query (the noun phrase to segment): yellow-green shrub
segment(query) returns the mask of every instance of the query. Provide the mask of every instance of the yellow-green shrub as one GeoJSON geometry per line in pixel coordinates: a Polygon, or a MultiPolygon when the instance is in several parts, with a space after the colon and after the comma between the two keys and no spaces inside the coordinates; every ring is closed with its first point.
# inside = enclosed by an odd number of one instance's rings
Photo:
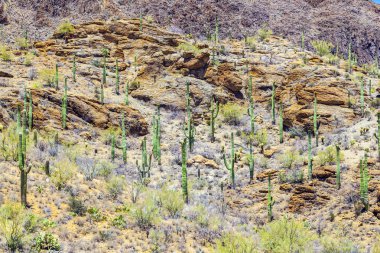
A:
{"type": "MultiPolygon", "coordinates": [[[[333,145],[329,146],[323,150],[319,152],[318,151],[317,157],[316,159],[318,164],[321,166],[323,166],[327,164],[333,164],[336,160],[336,150],[335,146],[331,146],[333,145]]],[[[340,160],[342,161],[344,158],[344,156],[342,152],[340,152],[340,160]]]]}
{"type": "Polygon", "coordinates": [[[13,59],[13,55],[11,51],[7,49],[7,47],[3,45],[0,45],[0,58],[4,61],[11,61],[13,59]]]}
{"type": "Polygon", "coordinates": [[[55,70],[53,69],[43,69],[39,71],[39,77],[46,85],[50,86],[54,84],[55,74],[55,70]]]}
{"type": "Polygon", "coordinates": [[[331,53],[331,49],[333,48],[333,45],[329,42],[322,40],[313,40],[311,43],[313,47],[316,51],[319,56],[323,56],[327,55],[331,53]]]}
{"type": "Polygon", "coordinates": [[[54,184],[57,188],[59,190],[60,190],[76,175],[77,171],[77,166],[74,162],[70,161],[67,157],[62,159],[55,162],[53,167],[53,171],[51,174],[51,179],[54,184]]]}
{"type": "Polygon", "coordinates": [[[185,42],[186,43],[181,43],[178,47],[178,49],[186,52],[191,52],[195,54],[199,54],[201,50],[195,45],[185,42]]]}
{"type": "Polygon", "coordinates": [[[216,241],[216,246],[213,252],[218,253],[253,253],[258,252],[257,247],[257,245],[252,238],[243,235],[238,233],[228,233],[224,235],[223,236],[223,237],[217,240],[216,241]]]}
{"type": "Polygon", "coordinates": [[[237,125],[240,123],[243,116],[243,114],[245,111],[245,109],[241,106],[238,104],[232,102],[228,102],[228,103],[222,106],[221,107],[221,112],[223,119],[223,121],[229,124],[236,125],[237,125]]]}
{"type": "Polygon", "coordinates": [[[75,29],[73,25],[70,21],[66,20],[60,24],[57,29],[56,33],[61,36],[63,37],[67,37],[67,36],[75,31],[75,29]]]}

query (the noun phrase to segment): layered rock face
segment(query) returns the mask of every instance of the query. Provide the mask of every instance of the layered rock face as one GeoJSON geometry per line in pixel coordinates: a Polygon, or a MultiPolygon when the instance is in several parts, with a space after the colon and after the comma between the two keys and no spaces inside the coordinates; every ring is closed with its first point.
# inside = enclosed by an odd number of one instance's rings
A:
{"type": "Polygon", "coordinates": [[[224,37],[230,37],[241,38],[245,35],[253,34],[255,30],[266,24],[277,34],[283,34],[298,44],[303,30],[306,36],[307,46],[311,46],[309,42],[313,39],[322,39],[331,41],[334,45],[338,45],[342,54],[346,54],[348,46],[351,42],[353,50],[358,54],[360,62],[372,62],[378,54],[380,46],[379,28],[380,20],[380,6],[368,0],[292,0],[288,1],[278,0],[246,0],[230,1],[226,0],[218,1],[214,0],[198,1],[191,0],[181,1],[169,1],[165,0],[151,1],[146,0],[118,1],[85,1],[72,0],[68,1],[41,1],[37,2],[23,1],[18,1],[4,9],[0,19],[3,24],[10,23],[9,28],[6,32],[15,33],[14,28],[21,31],[29,26],[30,35],[40,39],[45,39],[63,18],[79,22],[99,18],[136,17],[141,13],[152,16],[160,24],[169,26],[175,30],[204,37],[213,31],[216,17],[219,19],[220,31],[224,37]]]}

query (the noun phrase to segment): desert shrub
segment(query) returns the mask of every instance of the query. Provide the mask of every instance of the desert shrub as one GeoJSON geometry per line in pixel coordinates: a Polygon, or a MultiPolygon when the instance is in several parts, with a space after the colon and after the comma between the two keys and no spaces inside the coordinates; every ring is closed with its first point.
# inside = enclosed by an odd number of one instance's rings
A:
{"type": "Polygon", "coordinates": [[[223,117],[223,121],[229,124],[234,125],[239,125],[242,119],[244,111],[243,107],[235,103],[231,102],[229,102],[221,107],[221,113],[223,117]]]}
{"type": "Polygon", "coordinates": [[[372,248],[372,252],[376,253],[374,252],[380,252],[380,237],[378,237],[376,242],[375,243],[372,248]]]}
{"type": "Polygon", "coordinates": [[[261,243],[262,249],[266,252],[276,253],[291,252],[309,252],[307,249],[316,237],[316,236],[303,221],[284,217],[268,224],[263,228],[259,230],[259,234],[261,239],[261,243]]]}
{"type": "Polygon", "coordinates": [[[37,78],[38,77],[38,73],[36,69],[34,68],[30,68],[28,71],[28,78],[29,80],[33,80],[37,78]]]}
{"type": "Polygon", "coordinates": [[[114,176],[110,178],[106,185],[106,187],[108,191],[110,196],[114,199],[116,199],[124,190],[126,186],[126,182],[124,177],[122,176],[114,176]]]}
{"type": "Polygon", "coordinates": [[[188,218],[195,221],[201,228],[206,228],[214,230],[216,230],[219,228],[220,222],[219,218],[215,216],[210,214],[207,209],[204,205],[197,205],[191,210],[191,214],[188,218]]]}
{"type": "Polygon", "coordinates": [[[300,155],[299,154],[298,150],[294,149],[287,149],[279,158],[280,162],[284,168],[289,169],[291,169],[298,165],[302,163],[302,159],[300,155]]]}
{"type": "MultiPolygon", "coordinates": [[[[317,160],[317,163],[321,166],[323,166],[327,164],[333,164],[336,160],[336,150],[335,146],[331,145],[332,146],[329,146],[323,150],[319,152],[318,152],[316,160],[317,160]]],[[[340,152],[340,160],[342,161],[344,158],[344,156],[342,152],[340,152]]]]}
{"type": "Polygon", "coordinates": [[[16,44],[20,50],[21,49],[24,50],[29,48],[29,44],[27,38],[23,37],[18,37],[20,38],[16,38],[16,44]]]}
{"type": "Polygon", "coordinates": [[[216,246],[214,250],[215,253],[251,253],[258,252],[257,247],[253,239],[251,238],[238,233],[228,233],[224,235],[220,239],[216,240],[216,246]]]}
{"type": "Polygon", "coordinates": [[[99,222],[105,220],[106,218],[98,208],[95,207],[91,207],[87,209],[87,214],[88,212],[91,221],[99,222]]]}
{"type": "Polygon", "coordinates": [[[43,69],[39,71],[39,74],[38,74],[41,80],[44,84],[45,85],[52,86],[54,84],[55,74],[55,70],[53,69],[43,69]]]}
{"type": "Polygon", "coordinates": [[[100,160],[102,161],[98,162],[96,166],[97,166],[98,174],[103,177],[108,178],[116,168],[118,166],[107,160],[100,160]]]}
{"type": "Polygon", "coordinates": [[[137,226],[141,228],[142,229],[147,229],[151,227],[157,221],[158,217],[158,209],[156,205],[155,204],[154,198],[150,197],[143,199],[142,203],[135,204],[135,205],[131,207],[130,213],[130,216],[137,226]]]}
{"type": "Polygon", "coordinates": [[[29,52],[24,56],[24,65],[27,66],[31,66],[33,62],[34,56],[35,58],[34,54],[33,54],[29,52]]]}
{"type": "Polygon", "coordinates": [[[282,183],[303,183],[304,179],[304,173],[302,169],[295,169],[288,171],[279,173],[279,181],[282,183]]]}
{"type": "Polygon", "coordinates": [[[333,48],[333,45],[329,42],[321,40],[313,40],[311,43],[313,47],[316,51],[319,56],[323,56],[327,55],[331,53],[331,49],[333,48]]]}
{"type": "Polygon", "coordinates": [[[171,217],[178,217],[180,214],[184,206],[184,203],[182,195],[180,191],[176,190],[170,190],[165,187],[158,192],[158,201],[160,205],[169,215],[171,217]]]}
{"type": "Polygon", "coordinates": [[[263,41],[268,39],[272,34],[273,33],[272,30],[269,29],[265,27],[263,28],[262,28],[257,31],[257,35],[260,41],[263,41]]]}
{"type": "Polygon", "coordinates": [[[23,230],[28,217],[27,213],[22,205],[18,203],[8,202],[10,203],[3,204],[0,208],[0,233],[4,238],[6,242],[7,246],[11,252],[14,252],[22,246],[22,239],[25,235],[23,230]]]}
{"type": "Polygon", "coordinates": [[[51,251],[59,251],[61,248],[59,241],[52,233],[48,232],[40,232],[37,237],[34,238],[32,248],[37,252],[45,251],[46,250],[50,252],[51,251]]]}
{"type": "Polygon", "coordinates": [[[0,45],[0,59],[2,59],[4,61],[11,61],[13,59],[13,55],[11,51],[5,46],[4,45],[0,45]]]}
{"type": "Polygon", "coordinates": [[[266,146],[268,142],[268,137],[267,130],[266,128],[262,128],[258,130],[254,138],[255,142],[257,142],[258,146],[260,146],[262,150],[266,146]]]}
{"type": "Polygon", "coordinates": [[[3,129],[0,133],[0,153],[3,158],[7,161],[10,160],[16,161],[17,160],[18,148],[17,150],[18,141],[18,137],[16,131],[17,127],[15,123],[11,123],[7,128],[3,129]]]}
{"type": "Polygon", "coordinates": [[[76,157],[76,164],[77,164],[79,169],[83,172],[86,180],[91,181],[99,174],[99,168],[95,160],[87,156],[84,156],[80,157],[76,157]]]}
{"type": "Polygon", "coordinates": [[[326,57],[328,63],[333,65],[337,65],[339,62],[340,58],[338,56],[331,54],[327,54],[326,57]]]}
{"type": "Polygon", "coordinates": [[[64,38],[75,31],[75,29],[73,25],[70,21],[66,20],[67,21],[62,22],[58,27],[56,31],[56,33],[60,36],[64,38]]]}
{"type": "Polygon", "coordinates": [[[123,215],[119,215],[117,216],[111,220],[111,225],[120,229],[126,228],[125,227],[127,224],[126,220],[125,220],[123,215]]]}
{"type": "Polygon", "coordinates": [[[69,202],[69,206],[70,212],[71,212],[77,215],[82,216],[86,213],[87,209],[83,202],[81,200],[74,197],[70,197],[69,202]]]}
{"type": "Polygon", "coordinates": [[[201,51],[197,46],[186,42],[185,43],[181,43],[178,47],[179,50],[187,52],[191,52],[195,54],[199,54],[201,51]]]}
{"type": "Polygon", "coordinates": [[[323,236],[320,240],[320,242],[323,248],[322,253],[349,253],[353,252],[354,248],[354,246],[352,242],[347,238],[343,237],[323,236]]]}
{"type": "Polygon", "coordinates": [[[247,37],[245,41],[247,46],[252,50],[250,51],[256,51],[257,43],[256,38],[254,37],[247,37]]]}
{"type": "Polygon", "coordinates": [[[161,246],[164,243],[167,236],[164,232],[158,229],[150,229],[149,234],[150,243],[151,247],[151,252],[163,252],[163,250],[161,246]]]}
{"type": "Polygon", "coordinates": [[[64,159],[57,159],[52,167],[51,179],[54,184],[57,188],[59,190],[60,190],[75,176],[77,171],[77,167],[75,163],[71,161],[67,158],[62,158],[64,159]]]}

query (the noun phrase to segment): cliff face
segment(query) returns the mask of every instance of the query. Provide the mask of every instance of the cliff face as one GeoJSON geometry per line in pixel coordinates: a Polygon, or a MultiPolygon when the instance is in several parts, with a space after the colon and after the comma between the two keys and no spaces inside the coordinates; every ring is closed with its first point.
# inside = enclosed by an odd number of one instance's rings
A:
{"type": "Polygon", "coordinates": [[[4,3],[0,22],[9,24],[8,33],[22,32],[25,27],[29,28],[33,37],[44,40],[53,30],[62,18],[68,18],[75,22],[86,21],[101,18],[137,17],[140,12],[144,15],[151,15],[159,24],[169,26],[175,30],[200,36],[204,36],[213,31],[216,17],[220,19],[221,35],[225,37],[241,37],[245,34],[250,34],[267,23],[276,34],[283,35],[296,42],[300,40],[300,34],[304,30],[307,41],[314,39],[323,39],[328,40],[339,46],[341,52],[346,54],[348,45],[352,44],[353,49],[358,55],[361,62],[373,62],[380,45],[380,7],[369,0],[241,0],[234,1],[224,0],[175,0],[171,1],[163,0],[152,1],[148,0],[113,0],[101,1],[77,0],[61,1],[63,0],[33,2],[21,0],[11,4],[4,3]]]}

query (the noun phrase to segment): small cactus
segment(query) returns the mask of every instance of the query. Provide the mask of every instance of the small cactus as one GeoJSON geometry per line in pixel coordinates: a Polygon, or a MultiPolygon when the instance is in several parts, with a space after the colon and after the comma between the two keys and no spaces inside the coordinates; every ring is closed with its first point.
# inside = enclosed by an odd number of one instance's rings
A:
{"type": "Polygon", "coordinates": [[[219,103],[217,100],[216,104],[213,98],[211,101],[210,112],[210,127],[211,141],[212,143],[215,142],[215,121],[218,115],[219,111],[219,103]]]}
{"type": "Polygon", "coordinates": [[[126,163],[127,163],[127,149],[126,134],[125,119],[125,115],[123,112],[122,117],[121,125],[122,131],[122,150],[123,162],[126,163]]]}
{"type": "Polygon", "coordinates": [[[275,125],[275,98],[276,86],[274,82],[272,85],[271,105],[271,110],[272,120],[272,124],[275,125]]]}
{"type": "Polygon", "coordinates": [[[127,106],[129,105],[129,81],[126,82],[125,91],[125,101],[124,101],[127,106]]]}
{"type": "Polygon", "coordinates": [[[254,134],[255,130],[255,119],[254,108],[254,104],[252,88],[252,76],[249,77],[248,86],[248,93],[249,103],[248,114],[250,117],[250,123],[251,133],[254,134]]]}
{"type": "Polygon", "coordinates": [[[253,182],[254,174],[254,169],[255,163],[253,151],[253,143],[252,138],[249,138],[249,156],[248,160],[249,164],[250,182],[252,183],[253,182]]]}
{"type": "Polygon", "coordinates": [[[150,177],[150,173],[152,157],[152,153],[151,155],[150,153],[148,157],[146,141],[146,137],[145,136],[141,144],[141,151],[142,153],[141,166],[138,161],[136,161],[136,165],[140,174],[141,180],[150,177]]]}
{"type": "Polygon", "coordinates": [[[368,188],[370,177],[368,174],[368,168],[367,155],[366,153],[364,159],[361,159],[360,162],[360,198],[365,207],[365,209],[367,212],[369,208],[368,189],[368,188]]]}
{"type": "Polygon", "coordinates": [[[188,205],[189,201],[188,190],[187,168],[187,139],[185,138],[183,142],[181,144],[182,162],[182,177],[181,175],[182,180],[181,184],[182,188],[183,198],[186,204],[187,203],[188,205]]]}
{"type": "Polygon", "coordinates": [[[236,157],[235,153],[234,144],[234,136],[232,132],[231,135],[231,145],[230,158],[230,162],[227,162],[226,156],[224,152],[224,147],[223,150],[223,160],[226,168],[230,171],[230,175],[231,179],[232,188],[235,189],[235,173],[234,166],[236,157]]]}

